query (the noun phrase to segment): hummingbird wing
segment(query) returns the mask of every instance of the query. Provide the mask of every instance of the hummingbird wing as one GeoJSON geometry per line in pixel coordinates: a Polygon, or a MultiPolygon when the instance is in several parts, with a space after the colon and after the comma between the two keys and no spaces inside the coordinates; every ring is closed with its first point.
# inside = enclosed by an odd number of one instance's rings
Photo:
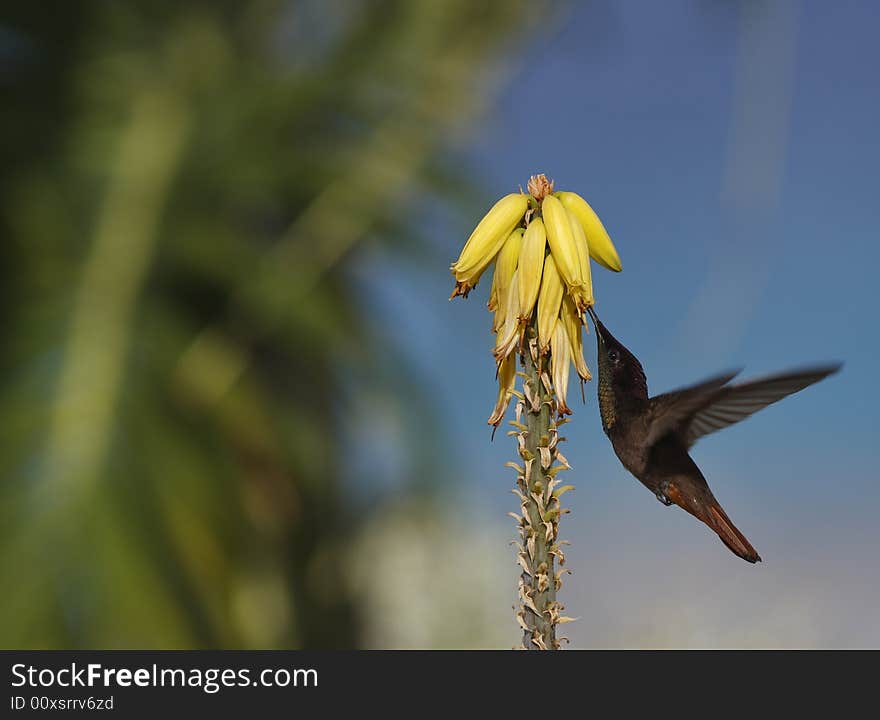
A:
{"type": "Polygon", "coordinates": [[[822,379],[839,370],[841,364],[834,364],[774,375],[736,385],[726,385],[733,375],[722,375],[698,386],[656,397],[651,400],[652,421],[649,433],[649,442],[654,443],[669,432],[676,432],[689,449],[699,438],[740,421],[767,406],[822,379]]]}
{"type": "Polygon", "coordinates": [[[730,380],[738,374],[741,370],[731,370],[705,380],[697,384],[651,398],[649,402],[650,417],[647,442],[650,447],[669,432],[681,432],[697,412],[711,402],[730,380]]]}

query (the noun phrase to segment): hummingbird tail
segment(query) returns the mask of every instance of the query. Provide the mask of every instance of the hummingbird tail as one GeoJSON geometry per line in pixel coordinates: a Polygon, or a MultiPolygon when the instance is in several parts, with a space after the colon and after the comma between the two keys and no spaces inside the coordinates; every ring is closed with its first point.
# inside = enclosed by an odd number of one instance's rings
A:
{"type": "Polygon", "coordinates": [[[746,538],[734,525],[707,487],[701,491],[693,489],[689,492],[682,492],[676,483],[670,483],[665,492],[669,499],[703,522],[718,534],[723,543],[736,555],[751,563],[761,562],[761,558],[746,538]]]}
{"type": "Polygon", "coordinates": [[[713,498],[713,502],[707,506],[708,513],[704,521],[716,532],[722,541],[734,554],[751,563],[761,562],[761,558],[743,534],[735,527],[719,504],[713,498]]]}

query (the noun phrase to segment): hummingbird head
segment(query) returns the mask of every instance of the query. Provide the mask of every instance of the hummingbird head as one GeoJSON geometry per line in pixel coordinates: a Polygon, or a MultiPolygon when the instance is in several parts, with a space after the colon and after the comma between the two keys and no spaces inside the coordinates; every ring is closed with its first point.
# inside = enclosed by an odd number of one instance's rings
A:
{"type": "Polygon", "coordinates": [[[646,376],[639,360],[611,334],[599,319],[592,308],[588,308],[596,330],[599,377],[598,390],[600,410],[606,432],[616,421],[621,404],[627,400],[636,400],[647,401],[648,395],[646,376]]]}

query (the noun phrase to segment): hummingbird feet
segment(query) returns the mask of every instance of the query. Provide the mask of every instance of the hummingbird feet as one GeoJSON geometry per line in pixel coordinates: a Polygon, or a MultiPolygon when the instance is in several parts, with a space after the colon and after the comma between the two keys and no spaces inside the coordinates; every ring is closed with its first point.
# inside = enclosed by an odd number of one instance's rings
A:
{"type": "Polygon", "coordinates": [[[668,506],[672,505],[674,503],[661,491],[657,491],[655,494],[658,501],[662,503],[663,505],[668,506]]]}

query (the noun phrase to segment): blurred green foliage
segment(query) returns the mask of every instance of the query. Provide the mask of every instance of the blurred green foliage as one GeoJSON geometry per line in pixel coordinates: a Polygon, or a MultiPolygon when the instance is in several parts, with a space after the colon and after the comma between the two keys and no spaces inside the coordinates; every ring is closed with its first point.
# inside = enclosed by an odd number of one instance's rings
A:
{"type": "Polygon", "coordinates": [[[450,134],[478,110],[486,73],[527,21],[525,2],[448,0],[352,2],[106,2],[5,4],[0,22],[0,235],[0,588],[0,636],[3,647],[353,647],[362,641],[358,595],[341,571],[347,545],[362,520],[340,488],[339,377],[379,362],[383,345],[363,330],[358,299],[346,272],[358,245],[374,235],[417,253],[405,218],[421,197],[457,198],[454,173],[442,159],[450,134]]]}

